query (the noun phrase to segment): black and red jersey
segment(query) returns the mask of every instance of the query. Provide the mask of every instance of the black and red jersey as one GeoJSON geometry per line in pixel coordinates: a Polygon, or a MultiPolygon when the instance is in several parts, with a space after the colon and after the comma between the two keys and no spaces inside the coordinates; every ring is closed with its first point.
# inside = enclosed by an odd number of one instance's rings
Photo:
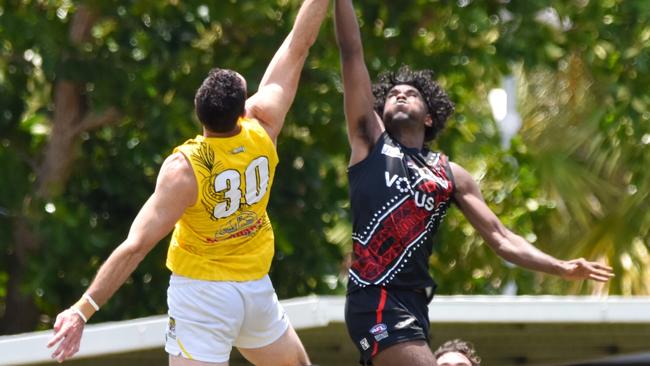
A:
{"type": "Polygon", "coordinates": [[[379,139],[366,159],[350,167],[348,171],[351,207],[353,219],[353,260],[349,273],[348,292],[353,292],[356,288],[370,285],[416,289],[434,288],[435,284],[429,273],[428,261],[432,251],[432,237],[435,233],[450,204],[454,189],[454,183],[448,160],[445,154],[405,147],[384,132],[379,139]]]}

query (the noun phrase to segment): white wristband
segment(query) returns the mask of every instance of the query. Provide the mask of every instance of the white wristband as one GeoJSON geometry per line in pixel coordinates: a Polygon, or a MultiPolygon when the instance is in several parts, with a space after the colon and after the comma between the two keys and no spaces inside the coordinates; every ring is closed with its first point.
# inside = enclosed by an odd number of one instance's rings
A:
{"type": "Polygon", "coordinates": [[[79,309],[75,307],[71,307],[70,310],[74,312],[81,317],[85,324],[86,322],[87,324],[87,319],[83,313],[79,309]]]}
{"type": "Polygon", "coordinates": [[[84,293],[82,297],[88,301],[95,310],[95,311],[99,311],[99,307],[95,301],[92,298],[89,294],[85,293],[84,293]]]}

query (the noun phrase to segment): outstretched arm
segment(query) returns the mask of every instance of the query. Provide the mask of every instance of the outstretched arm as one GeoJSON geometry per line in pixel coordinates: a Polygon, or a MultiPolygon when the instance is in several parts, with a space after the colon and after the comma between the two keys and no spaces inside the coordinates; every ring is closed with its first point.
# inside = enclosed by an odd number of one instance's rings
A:
{"type": "Polygon", "coordinates": [[[348,136],[352,151],[350,161],[350,166],[364,159],[379,136],[384,130],[380,117],[374,112],[374,103],[375,99],[372,93],[371,80],[364,59],[363,49],[359,27],[353,5],[351,0],[335,0],[335,24],[337,44],[340,50],[340,57],[344,90],[344,106],[348,129],[348,136]]]}
{"type": "Polygon", "coordinates": [[[510,262],[529,269],[560,276],[564,278],[577,280],[588,279],[605,282],[614,276],[612,268],[596,262],[591,262],[581,258],[567,261],[560,260],[542,252],[523,238],[507,229],[485,203],[478,186],[469,173],[457,164],[451,163],[452,172],[456,183],[456,192],[454,197],[464,215],[497,254],[510,262]]]}
{"type": "MultiPolygon", "coordinates": [[[[170,232],[187,207],[193,205],[197,198],[197,188],[196,179],[189,163],[182,154],[177,153],[172,155],[163,163],[154,192],[144,205],[134,220],[126,240],[116,248],[101,267],[86,293],[100,306],[105,304],[108,300],[127,279],[150,250],[166,235],[170,232]]],[[[84,326],[84,321],[78,313],[74,312],[71,308],[60,313],[57,317],[54,326],[54,334],[46,346],[52,347],[60,343],[51,356],[60,362],[71,357],[78,351],[84,326]]],[[[80,311],[87,317],[92,316],[92,308],[88,306],[80,311]]]]}
{"type": "Polygon", "coordinates": [[[295,97],[301,72],[309,50],[317,38],[320,26],[326,15],[329,0],[305,0],[299,11],[292,29],[274,56],[266,70],[257,92],[246,101],[247,116],[258,119],[274,142],[276,140],[284,123],[285,117],[295,97]]]}

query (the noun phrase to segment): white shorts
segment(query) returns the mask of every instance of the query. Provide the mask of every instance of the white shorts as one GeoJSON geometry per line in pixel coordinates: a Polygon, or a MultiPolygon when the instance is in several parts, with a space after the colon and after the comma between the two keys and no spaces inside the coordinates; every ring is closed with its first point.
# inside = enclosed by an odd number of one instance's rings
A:
{"type": "Polygon", "coordinates": [[[165,351],[171,355],[207,362],[228,362],[233,346],[244,348],[257,348],[269,345],[281,337],[288,328],[289,321],[278,299],[268,275],[257,281],[237,282],[205,281],[193,279],[172,274],[168,291],[169,320],[167,329],[165,351]]]}

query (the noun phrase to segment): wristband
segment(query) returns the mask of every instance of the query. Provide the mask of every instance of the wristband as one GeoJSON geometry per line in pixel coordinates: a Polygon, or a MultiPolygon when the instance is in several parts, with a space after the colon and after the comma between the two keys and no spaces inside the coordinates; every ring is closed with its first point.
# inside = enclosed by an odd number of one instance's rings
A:
{"type": "Polygon", "coordinates": [[[82,297],[83,298],[87,300],[94,309],[96,311],[100,310],[98,305],[92,298],[89,294],[85,293],[84,293],[82,297]]]}
{"type": "Polygon", "coordinates": [[[96,311],[93,305],[84,297],[82,297],[70,308],[78,310],[83,316],[86,321],[90,319],[91,317],[96,311]]]}
{"type": "Polygon", "coordinates": [[[85,324],[86,322],[87,324],[87,320],[88,320],[85,315],[81,312],[81,310],[75,307],[72,307],[69,309],[81,317],[85,324]]]}

